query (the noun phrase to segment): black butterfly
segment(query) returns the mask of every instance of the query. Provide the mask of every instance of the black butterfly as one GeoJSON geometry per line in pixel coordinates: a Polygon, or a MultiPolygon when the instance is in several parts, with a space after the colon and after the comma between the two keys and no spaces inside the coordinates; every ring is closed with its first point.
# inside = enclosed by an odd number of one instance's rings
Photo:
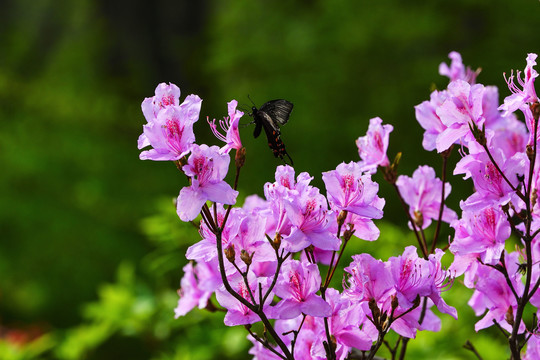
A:
{"type": "Polygon", "coordinates": [[[287,100],[280,99],[268,101],[258,109],[254,105],[252,108],[252,112],[248,115],[252,116],[256,125],[254,131],[254,137],[256,138],[260,135],[262,127],[264,128],[268,141],[268,145],[273,151],[275,157],[278,157],[283,160],[285,155],[287,156],[290,161],[291,165],[293,165],[293,160],[287,152],[283,143],[280,137],[281,133],[280,132],[279,126],[287,123],[290,114],[293,108],[293,104],[287,100]]]}

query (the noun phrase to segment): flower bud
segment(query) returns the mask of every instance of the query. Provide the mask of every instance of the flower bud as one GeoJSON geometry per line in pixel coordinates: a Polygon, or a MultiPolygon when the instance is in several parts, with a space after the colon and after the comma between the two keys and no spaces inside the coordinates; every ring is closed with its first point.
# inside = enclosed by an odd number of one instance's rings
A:
{"type": "Polygon", "coordinates": [[[374,322],[377,323],[379,319],[380,315],[380,311],[378,307],[375,299],[371,298],[368,303],[370,309],[372,313],[374,322]]]}
{"type": "Polygon", "coordinates": [[[349,226],[345,231],[343,235],[343,239],[345,243],[346,242],[351,238],[355,231],[354,229],[354,225],[349,224],[349,226]]]}
{"type": "Polygon", "coordinates": [[[397,170],[402,154],[400,151],[395,157],[393,163],[389,166],[384,168],[383,173],[385,180],[390,184],[395,184],[397,179],[397,170]]]}
{"type": "Polygon", "coordinates": [[[337,218],[337,222],[339,226],[341,226],[343,225],[348,214],[349,213],[345,210],[341,210],[337,218]]]}
{"type": "Polygon", "coordinates": [[[534,157],[534,150],[533,146],[529,145],[527,145],[526,148],[526,154],[529,160],[532,161],[534,157]]]}
{"type": "Polygon", "coordinates": [[[399,306],[399,302],[397,296],[393,295],[392,297],[391,304],[393,310],[394,310],[399,306]]]}
{"type": "Polygon", "coordinates": [[[416,226],[421,227],[422,227],[424,221],[423,220],[423,215],[421,211],[415,210],[414,213],[414,219],[413,219],[416,226]]]}
{"type": "Polygon", "coordinates": [[[531,104],[530,107],[535,122],[538,122],[540,115],[540,102],[536,101],[536,102],[531,104]]]}
{"type": "Polygon", "coordinates": [[[242,148],[236,151],[235,160],[235,164],[237,168],[240,168],[244,166],[245,160],[246,151],[245,147],[242,147],[242,148]]]}
{"type": "Polygon", "coordinates": [[[481,146],[485,146],[487,144],[487,140],[485,134],[485,125],[482,126],[481,130],[476,123],[472,122],[469,123],[469,128],[475,139],[481,146]]]}
{"type": "Polygon", "coordinates": [[[241,252],[240,257],[243,262],[247,265],[251,265],[254,252],[250,255],[246,250],[242,249],[241,252]]]}
{"type": "Polygon", "coordinates": [[[511,306],[510,306],[507,311],[505,315],[505,319],[508,324],[512,326],[514,325],[514,321],[513,310],[511,306]]]}
{"type": "Polygon", "coordinates": [[[232,244],[224,250],[225,255],[227,259],[229,262],[234,263],[235,261],[235,253],[234,244],[232,244]]]}
{"type": "Polygon", "coordinates": [[[276,233],[276,235],[273,241],[274,242],[271,242],[272,247],[277,251],[280,247],[282,238],[280,233],[276,233]]]}

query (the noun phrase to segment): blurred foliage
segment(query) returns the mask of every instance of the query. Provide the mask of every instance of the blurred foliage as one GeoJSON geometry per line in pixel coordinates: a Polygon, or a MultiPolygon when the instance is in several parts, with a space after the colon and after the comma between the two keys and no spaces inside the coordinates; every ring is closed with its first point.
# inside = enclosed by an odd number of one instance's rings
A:
{"type": "MultiPolygon", "coordinates": [[[[184,95],[197,92],[204,100],[201,119],[194,129],[200,142],[215,143],[204,119],[226,116],[226,102],[234,97],[249,110],[248,94],[258,106],[272,98],[285,98],[296,104],[289,123],[283,129],[283,139],[298,171],[308,171],[315,177],[314,184],[322,188],[320,173],[334,168],[339,162],[358,159],[354,139],[365,133],[370,118],[377,116],[394,125],[389,155],[404,151],[400,171],[409,175],[420,164],[430,164],[438,170],[439,156],[421,150],[422,131],[415,120],[413,106],[428,98],[431,86],[444,87],[447,80],[438,75],[437,68],[451,50],[460,51],[467,66],[484,68],[478,81],[499,86],[501,98],[508,94],[501,72],[524,68],[526,52],[538,52],[540,5],[536,0],[376,1],[334,0],[268,1],[88,0],[6,0],[0,13],[0,166],[0,228],[3,240],[0,244],[0,324],[11,333],[29,334],[23,345],[3,335],[0,344],[0,359],[26,359],[40,357],[113,359],[119,356],[135,359],[212,359],[217,354],[234,358],[247,355],[243,329],[225,329],[220,316],[197,311],[178,321],[171,318],[186,247],[197,239],[193,230],[180,227],[170,201],[185,182],[171,163],[139,162],[136,141],[144,122],[139,103],[162,81],[178,83],[184,95]],[[155,199],[165,197],[156,216],[155,199]],[[34,338],[33,325],[46,335],[34,338]]],[[[410,358],[466,358],[460,346],[469,339],[491,359],[505,351],[496,332],[473,333],[474,315],[465,304],[471,293],[457,284],[446,300],[463,310],[458,321],[442,318],[448,328],[439,334],[422,334],[410,344],[410,358]]],[[[415,241],[406,230],[399,205],[379,175],[383,196],[388,199],[385,211],[390,222],[381,223],[381,239],[372,243],[358,242],[349,252],[367,251],[387,259],[415,241]]],[[[261,193],[264,182],[272,180],[276,162],[264,141],[252,139],[250,127],[241,130],[248,157],[240,186],[243,194],[261,193]]],[[[449,204],[456,210],[461,191],[470,191],[470,184],[454,180],[449,204]]]]}

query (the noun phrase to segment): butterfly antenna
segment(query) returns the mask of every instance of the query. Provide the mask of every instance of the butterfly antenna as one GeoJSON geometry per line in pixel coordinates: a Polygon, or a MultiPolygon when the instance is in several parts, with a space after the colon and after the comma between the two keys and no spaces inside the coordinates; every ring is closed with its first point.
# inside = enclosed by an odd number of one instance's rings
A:
{"type": "Polygon", "coordinates": [[[255,103],[254,103],[249,94],[247,96],[248,98],[252,103],[254,107],[256,107],[255,103]]]}

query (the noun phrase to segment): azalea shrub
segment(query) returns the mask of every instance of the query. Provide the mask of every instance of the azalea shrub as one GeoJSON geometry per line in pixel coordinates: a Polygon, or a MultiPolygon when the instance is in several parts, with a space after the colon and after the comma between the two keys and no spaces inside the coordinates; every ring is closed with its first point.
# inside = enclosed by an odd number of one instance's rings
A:
{"type": "MultiPolygon", "coordinates": [[[[225,326],[243,326],[253,346],[250,351],[255,359],[373,359],[382,345],[387,347],[393,359],[405,358],[408,341],[424,330],[441,331],[441,320],[434,311],[458,319],[458,310],[445,302],[442,295],[457,279],[475,291],[468,303],[480,319],[475,326],[476,331],[495,326],[506,339],[512,359],[538,359],[540,355],[537,308],[540,304],[540,239],[540,206],[537,201],[540,173],[537,158],[539,103],[534,87],[537,54],[528,54],[525,69],[505,77],[510,93],[500,105],[497,87],[477,83],[478,72],[464,66],[460,54],[452,51],[450,65],[441,63],[438,73],[449,78],[447,89],[432,91],[430,98],[415,107],[416,117],[424,131],[423,144],[424,150],[440,152],[443,169],[440,179],[432,167],[421,164],[411,176],[398,174],[399,153],[390,161],[386,153],[393,127],[379,118],[371,119],[366,135],[355,140],[359,155],[358,161],[344,162],[321,174],[325,192],[310,184],[314,177],[306,172],[298,173],[288,164],[276,166],[274,181],[264,183],[264,198],[254,195],[246,196],[242,207],[237,204],[241,169],[246,165],[246,150],[242,145],[239,122],[244,115],[234,99],[228,103],[228,116],[221,120],[208,121],[210,129],[225,144],[221,147],[197,143],[193,128],[200,115],[202,100],[196,95],[189,95],[180,103],[180,89],[174,84],[158,84],[154,96],[143,101],[142,110],[147,122],[138,141],[141,159],[173,162],[186,178],[186,186],[181,189],[175,203],[179,220],[192,223],[198,231],[185,256],[191,261],[184,267],[175,315],[181,317],[196,308],[223,312],[225,326]],[[374,220],[383,218],[385,200],[379,196],[379,185],[371,179],[378,170],[395,190],[395,199],[401,202],[410,229],[416,237],[415,245],[404,246],[403,252],[384,261],[364,252],[347,258],[343,255],[349,241],[376,241],[380,233],[374,220]],[[451,210],[445,203],[452,189],[447,177],[447,160],[454,150],[462,157],[452,172],[472,181],[475,191],[469,196],[460,193],[460,211],[451,210]],[[449,240],[439,240],[443,223],[454,230],[449,240]],[[399,335],[394,345],[384,339],[391,330],[399,335]],[[453,259],[447,269],[441,263],[444,255],[453,259]],[[231,183],[225,180],[230,168],[234,169],[231,183]],[[343,279],[335,279],[337,269],[343,269],[343,279]]],[[[473,344],[467,343],[465,347],[477,354],[473,344]]]]}

